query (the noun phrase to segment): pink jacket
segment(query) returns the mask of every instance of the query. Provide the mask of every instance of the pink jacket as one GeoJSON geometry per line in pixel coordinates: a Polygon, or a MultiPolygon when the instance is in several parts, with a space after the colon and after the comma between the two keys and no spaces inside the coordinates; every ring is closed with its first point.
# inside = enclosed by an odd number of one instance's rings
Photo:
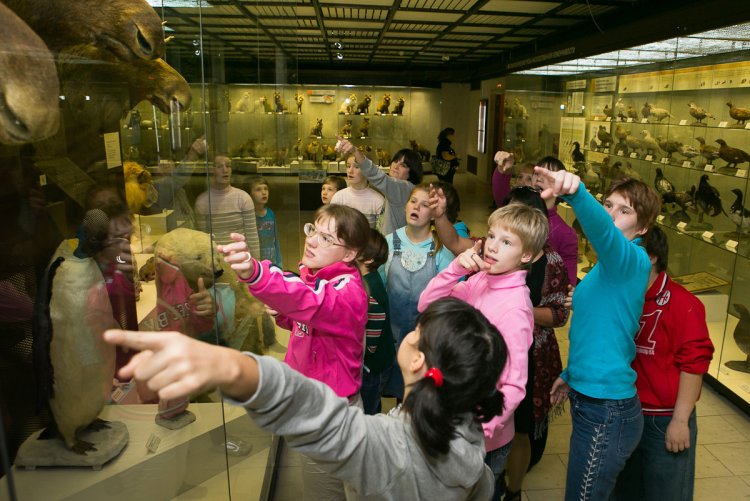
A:
{"type": "Polygon", "coordinates": [[[278,325],[292,331],[285,360],[293,368],[306,376],[322,382],[331,387],[338,396],[347,398],[357,393],[361,385],[365,328],[367,321],[368,297],[365,291],[359,271],[353,266],[339,262],[326,267],[314,273],[300,264],[300,276],[282,270],[266,260],[261,262],[255,260],[255,274],[247,280],[249,291],[260,300],[279,313],[276,320],[278,325]]]}
{"type": "Polygon", "coordinates": [[[523,270],[501,275],[492,275],[482,272],[473,275],[463,282],[457,282],[469,272],[454,260],[448,267],[432,279],[420,297],[418,308],[421,312],[433,301],[446,296],[451,296],[462,300],[480,310],[500,332],[507,346],[508,352],[507,363],[499,378],[497,387],[504,397],[504,412],[483,425],[486,451],[492,451],[511,442],[515,434],[513,413],[525,396],[525,390],[528,374],[528,351],[533,341],[533,308],[525,281],[527,272],[523,270]]]}

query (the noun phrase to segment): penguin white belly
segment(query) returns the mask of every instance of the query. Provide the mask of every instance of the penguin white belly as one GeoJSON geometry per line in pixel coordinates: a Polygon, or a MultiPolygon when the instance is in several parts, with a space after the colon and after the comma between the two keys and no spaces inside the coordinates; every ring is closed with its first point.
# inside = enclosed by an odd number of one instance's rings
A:
{"type": "Polygon", "coordinates": [[[101,336],[105,329],[116,327],[102,274],[96,262],[92,258],[80,259],[63,250],[66,259],[57,270],[52,286],[50,309],[53,331],[50,347],[50,356],[54,374],[54,396],[50,401],[50,406],[59,430],[66,444],[70,449],[76,442],[76,432],[87,426],[98,417],[109,395],[114,373],[115,348],[103,342],[101,336]]]}

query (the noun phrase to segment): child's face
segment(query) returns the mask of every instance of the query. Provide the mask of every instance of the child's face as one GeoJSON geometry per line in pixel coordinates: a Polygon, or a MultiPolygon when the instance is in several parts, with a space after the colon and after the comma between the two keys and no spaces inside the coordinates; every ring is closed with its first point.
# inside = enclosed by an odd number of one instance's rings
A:
{"type": "Polygon", "coordinates": [[[250,195],[257,207],[259,205],[265,206],[267,204],[269,196],[269,190],[267,184],[256,184],[251,188],[250,195]]]}
{"type": "Polygon", "coordinates": [[[530,187],[534,185],[534,176],[533,171],[529,170],[520,171],[516,181],[516,186],[530,186],[530,187]]]}
{"type": "Polygon", "coordinates": [[[502,225],[498,223],[489,228],[485,244],[483,257],[485,262],[491,267],[487,271],[488,274],[501,274],[515,271],[521,268],[522,264],[528,263],[533,256],[529,253],[524,251],[521,239],[502,225]]]}
{"type": "Polygon", "coordinates": [[[345,243],[336,236],[337,229],[336,222],[333,218],[322,216],[314,223],[316,232],[311,236],[306,236],[305,241],[305,246],[301,263],[312,270],[316,271],[324,267],[340,261],[350,262],[355,258],[356,252],[345,247],[345,243]]]}
{"type": "Polygon", "coordinates": [[[366,179],[352,157],[347,162],[347,178],[350,185],[360,185],[367,180],[366,179]]]}
{"type": "Polygon", "coordinates": [[[404,158],[402,157],[391,163],[389,174],[390,177],[397,179],[404,180],[408,179],[410,170],[406,163],[404,162],[404,158]]]}
{"type": "Polygon", "coordinates": [[[321,190],[321,199],[324,204],[329,204],[334,194],[338,191],[334,184],[328,183],[323,183],[321,190]]]}
{"type": "Polygon", "coordinates": [[[429,205],[429,197],[428,193],[422,190],[414,190],[406,204],[405,208],[407,223],[409,226],[422,227],[429,225],[431,220],[431,213],[429,205]]]}
{"type": "Polygon", "coordinates": [[[230,185],[232,171],[231,160],[229,157],[223,156],[218,156],[214,159],[213,178],[214,186],[218,188],[224,188],[230,185]]]}
{"type": "Polygon", "coordinates": [[[614,224],[623,234],[628,240],[632,240],[638,236],[642,235],[645,231],[638,223],[636,211],[632,206],[629,200],[619,193],[615,192],[606,198],[603,205],[606,211],[610,214],[613,219],[614,224]]]}

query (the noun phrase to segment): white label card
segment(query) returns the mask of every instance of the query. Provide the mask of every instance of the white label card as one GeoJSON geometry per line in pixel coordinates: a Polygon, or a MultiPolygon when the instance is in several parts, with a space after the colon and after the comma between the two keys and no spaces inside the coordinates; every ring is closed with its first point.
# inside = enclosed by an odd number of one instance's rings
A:
{"type": "Polygon", "coordinates": [[[634,121],[632,117],[628,117],[630,118],[627,118],[627,122],[630,123],[632,123],[634,121]]]}
{"type": "Polygon", "coordinates": [[[708,231],[704,231],[702,234],[702,238],[707,241],[711,242],[714,235],[712,232],[708,231]]]}
{"type": "Polygon", "coordinates": [[[658,215],[657,218],[656,217],[658,223],[663,224],[665,217],[664,215],[658,215]]]}
{"type": "Polygon", "coordinates": [[[747,170],[745,169],[738,169],[735,175],[738,177],[747,177],[747,170]]]}
{"type": "Polygon", "coordinates": [[[733,240],[729,240],[725,243],[725,247],[729,250],[736,253],[737,251],[738,242],[733,240]]]}
{"type": "Polygon", "coordinates": [[[122,165],[122,162],[120,152],[120,141],[119,132],[112,132],[110,133],[104,133],[103,137],[106,159],[107,168],[111,169],[122,165]]]}
{"type": "Polygon", "coordinates": [[[683,126],[686,125],[687,125],[687,120],[683,119],[684,120],[680,120],[679,125],[683,126]]]}
{"type": "Polygon", "coordinates": [[[607,122],[611,121],[611,117],[606,117],[605,120],[607,122]]]}
{"type": "Polygon", "coordinates": [[[708,164],[704,166],[704,171],[709,172],[714,172],[714,166],[710,164],[708,164]]]}
{"type": "Polygon", "coordinates": [[[618,156],[622,156],[624,155],[624,151],[622,150],[618,150],[617,153],[618,156]]]}
{"type": "Polygon", "coordinates": [[[718,125],[719,128],[726,128],[728,124],[728,122],[727,121],[720,121],[718,125]]]}
{"type": "Polygon", "coordinates": [[[669,162],[669,158],[665,157],[663,157],[660,162],[663,164],[668,164],[669,162]]]}
{"type": "Polygon", "coordinates": [[[149,452],[154,453],[156,452],[159,446],[161,439],[159,437],[152,433],[149,437],[146,444],[146,447],[149,452]]]}
{"type": "Polygon", "coordinates": [[[745,129],[750,129],[750,123],[748,123],[745,125],[745,129]]]}
{"type": "Polygon", "coordinates": [[[648,161],[653,161],[653,156],[651,155],[646,155],[645,160],[648,161]]]}
{"type": "Polygon", "coordinates": [[[680,222],[677,224],[677,228],[681,231],[685,231],[687,227],[687,223],[685,222],[680,222]]]}
{"type": "Polygon", "coordinates": [[[689,160],[685,160],[682,165],[685,168],[690,168],[691,166],[691,162],[689,160]]]}
{"type": "Polygon", "coordinates": [[[638,156],[636,152],[631,152],[629,156],[631,158],[637,158],[637,156],[638,156]]]}
{"type": "Polygon", "coordinates": [[[599,201],[601,202],[603,199],[603,195],[601,193],[597,193],[599,194],[596,194],[595,198],[599,201]]]}
{"type": "Polygon", "coordinates": [[[645,124],[649,123],[647,118],[643,118],[640,123],[645,124]]]}

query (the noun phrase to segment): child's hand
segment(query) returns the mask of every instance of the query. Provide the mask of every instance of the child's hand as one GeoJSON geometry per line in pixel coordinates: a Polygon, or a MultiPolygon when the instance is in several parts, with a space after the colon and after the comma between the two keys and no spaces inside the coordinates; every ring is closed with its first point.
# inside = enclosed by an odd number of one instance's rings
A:
{"type": "Polygon", "coordinates": [[[234,242],[226,245],[217,245],[217,250],[224,255],[224,261],[230,264],[230,266],[238,275],[241,279],[249,279],[254,273],[254,269],[255,265],[246,243],[245,238],[242,234],[235,233],[231,233],[230,236],[234,242]]]}
{"type": "Polygon", "coordinates": [[[570,389],[569,385],[560,377],[558,377],[553,384],[552,388],[550,392],[550,400],[552,405],[557,405],[555,404],[561,403],[568,399],[568,396],[570,389]]]}
{"type": "Polygon", "coordinates": [[[477,240],[472,248],[465,251],[460,254],[457,259],[460,265],[467,270],[474,272],[483,271],[488,269],[491,267],[480,257],[479,253],[481,250],[482,241],[477,240]]]}
{"type": "Polygon", "coordinates": [[[438,219],[444,216],[446,210],[447,202],[446,198],[443,192],[442,188],[435,189],[431,183],[428,195],[429,197],[428,202],[431,213],[431,217],[433,220],[438,219]]]}
{"type": "Polygon", "coordinates": [[[575,290],[575,286],[568,284],[567,289],[567,291],[564,302],[563,304],[565,308],[570,309],[572,309],[572,305],[573,295],[575,290]]]}
{"type": "Polygon", "coordinates": [[[365,157],[363,153],[354,145],[350,141],[346,139],[342,136],[337,136],[337,142],[334,149],[339,153],[342,158],[351,153],[354,153],[355,161],[359,164],[365,162],[365,157]]]}
{"type": "Polygon", "coordinates": [[[514,154],[509,152],[499,151],[495,154],[494,158],[497,168],[500,173],[505,173],[513,167],[514,163],[514,154]]]}
{"type": "Polygon", "coordinates": [[[213,297],[211,295],[205,287],[203,277],[199,277],[197,282],[198,288],[197,292],[189,296],[189,300],[194,306],[194,311],[196,315],[204,317],[212,317],[215,313],[213,297]]]}
{"type": "Polygon", "coordinates": [[[541,177],[545,182],[546,188],[542,191],[541,196],[543,199],[576,193],[580,184],[580,178],[574,174],[564,170],[552,172],[545,168],[537,166],[534,169],[536,175],[541,177]]]}

